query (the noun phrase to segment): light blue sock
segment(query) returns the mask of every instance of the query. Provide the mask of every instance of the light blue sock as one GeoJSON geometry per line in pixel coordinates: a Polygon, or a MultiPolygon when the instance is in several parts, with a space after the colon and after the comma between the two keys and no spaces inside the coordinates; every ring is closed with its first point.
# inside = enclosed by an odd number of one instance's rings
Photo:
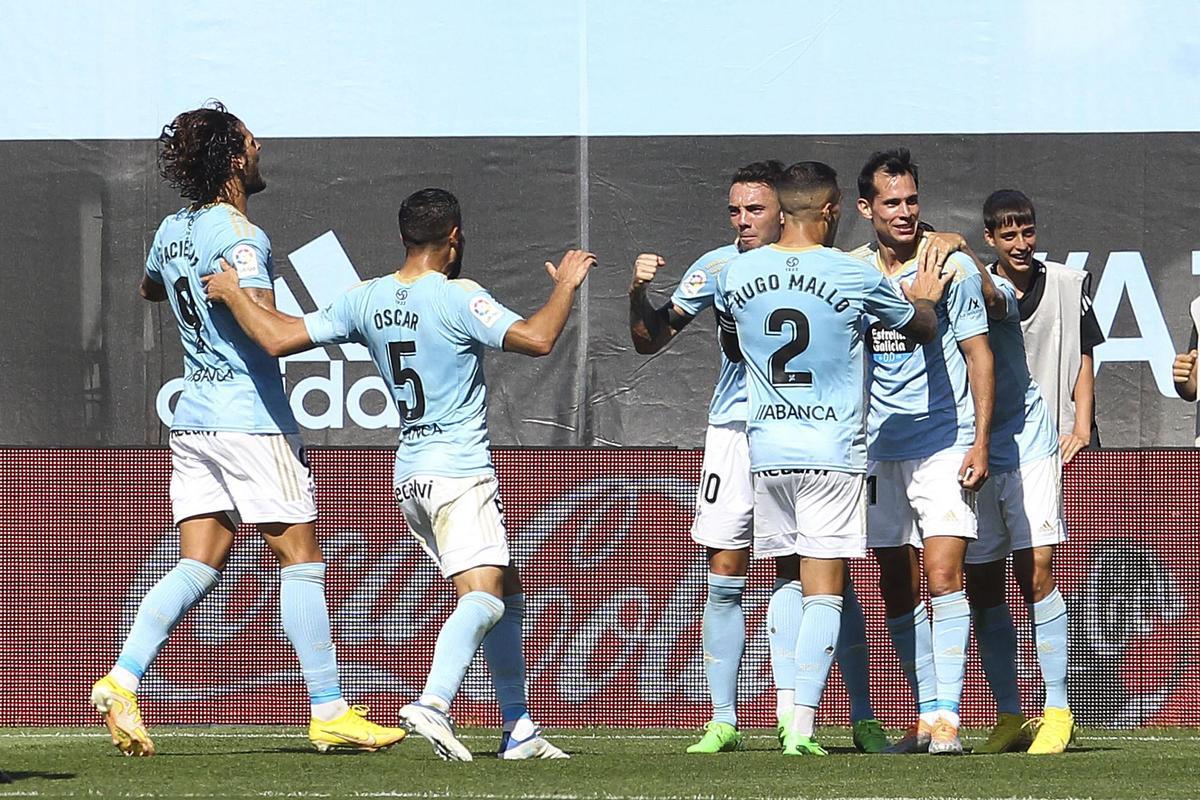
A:
{"type": "Polygon", "coordinates": [[[141,602],[133,624],[124,644],[116,664],[140,679],[182,617],[216,586],[222,576],[219,571],[202,562],[182,557],[175,566],[149,590],[141,602]]]}
{"type": "Polygon", "coordinates": [[[473,591],[462,596],[442,627],[436,641],[430,672],[422,696],[424,702],[427,695],[437,699],[448,708],[456,695],[473,657],[489,630],[501,620],[506,607],[499,598],[485,592],[473,591]]]}
{"type": "Polygon", "coordinates": [[[836,657],[849,698],[851,723],[874,718],[869,691],[869,654],[865,628],[865,617],[853,584],[848,582],[845,588],[841,613],[841,626],[838,635],[836,657]]]}
{"type": "Polygon", "coordinates": [[[483,640],[484,655],[492,680],[503,721],[506,726],[528,714],[526,695],[526,667],[523,655],[523,626],[525,607],[525,595],[520,593],[503,597],[504,610],[500,620],[492,627],[483,640]]]}
{"type": "Polygon", "coordinates": [[[1068,708],[1067,676],[1068,658],[1068,621],[1066,604],[1059,590],[1056,588],[1042,600],[1030,606],[1030,615],[1033,621],[1034,639],[1046,689],[1045,706],[1049,708],[1068,708]]]}
{"type": "Polygon", "coordinates": [[[921,602],[909,613],[887,619],[886,623],[903,671],[908,681],[919,713],[929,713],[937,710],[937,679],[934,665],[932,635],[926,603],[921,602]]]}
{"type": "Polygon", "coordinates": [[[932,629],[932,642],[937,684],[938,709],[958,713],[963,686],[967,649],[970,633],[970,610],[965,591],[959,591],[931,599],[932,629]]]}
{"type": "Polygon", "coordinates": [[[703,613],[702,634],[705,670],[713,705],[713,720],[737,726],[736,701],[738,672],[745,642],[745,622],[741,601],[747,578],[743,576],[724,576],[708,573],[708,594],[703,613]]]}
{"type": "Polygon", "coordinates": [[[769,601],[766,616],[772,673],[776,690],[791,690],[795,688],[796,665],[795,654],[803,612],[803,593],[799,582],[777,579],[769,601]]]}
{"type": "Polygon", "coordinates": [[[325,595],[326,564],[319,562],[310,562],[283,567],[280,572],[280,610],[282,626],[298,657],[312,705],[334,701],[341,698],[339,675],[325,595]]]}
{"type": "Polygon", "coordinates": [[[825,686],[837,646],[844,598],[833,595],[811,595],[804,598],[804,610],[796,650],[797,673],[795,683],[795,702],[797,706],[817,707],[825,686]]]}
{"type": "Polygon", "coordinates": [[[996,703],[998,713],[1020,714],[1021,710],[1016,665],[1016,637],[1015,630],[1007,603],[1002,603],[994,607],[975,609],[974,629],[981,661],[990,688],[996,703]]]}

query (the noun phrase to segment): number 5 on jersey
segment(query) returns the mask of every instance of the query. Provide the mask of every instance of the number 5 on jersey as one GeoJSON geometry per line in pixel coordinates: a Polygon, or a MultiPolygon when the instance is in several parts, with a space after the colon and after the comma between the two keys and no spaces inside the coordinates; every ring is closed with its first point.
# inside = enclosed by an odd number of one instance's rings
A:
{"type": "Polygon", "coordinates": [[[414,422],[422,417],[425,411],[425,399],[420,376],[414,369],[403,367],[402,357],[416,355],[416,343],[411,341],[388,341],[388,351],[392,369],[394,386],[398,391],[408,384],[413,398],[411,404],[399,400],[397,404],[400,415],[405,422],[414,422]]]}

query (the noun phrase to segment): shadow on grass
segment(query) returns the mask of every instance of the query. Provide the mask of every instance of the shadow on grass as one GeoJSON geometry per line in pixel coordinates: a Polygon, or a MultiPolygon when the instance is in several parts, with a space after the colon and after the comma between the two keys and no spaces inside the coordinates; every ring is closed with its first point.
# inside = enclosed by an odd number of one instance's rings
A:
{"type": "Polygon", "coordinates": [[[0,771],[0,784],[10,783],[31,778],[36,778],[46,780],[66,780],[73,779],[77,776],[72,773],[61,773],[34,771],[14,771],[8,772],[0,771]]]}

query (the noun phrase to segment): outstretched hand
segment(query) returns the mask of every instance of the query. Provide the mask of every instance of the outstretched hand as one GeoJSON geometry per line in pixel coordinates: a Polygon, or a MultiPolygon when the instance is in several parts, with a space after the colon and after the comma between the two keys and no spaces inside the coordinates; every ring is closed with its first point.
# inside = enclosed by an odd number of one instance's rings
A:
{"type": "Polygon", "coordinates": [[[568,250],[556,267],[552,262],[546,261],[545,267],[548,274],[557,284],[565,285],[573,289],[578,288],[586,278],[591,267],[596,264],[596,256],[592,253],[580,250],[568,250]]]}
{"type": "Polygon", "coordinates": [[[207,299],[212,302],[227,303],[229,297],[240,291],[240,280],[237,272],[223,257],[220,261],[221,271],[201,276],[201,280],[204,285],[207,299]]]}

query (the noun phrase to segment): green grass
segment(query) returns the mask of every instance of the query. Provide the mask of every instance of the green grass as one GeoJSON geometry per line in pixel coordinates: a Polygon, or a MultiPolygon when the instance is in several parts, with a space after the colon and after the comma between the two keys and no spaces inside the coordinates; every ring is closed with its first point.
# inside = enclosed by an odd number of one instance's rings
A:
{"type": "MultiPolygon", "coordinates": [[[[1200,730],[1082,731],[1077,749],[1060,756],[885,757],[854,754],[845,728],[819,730],[819,738],[834,751],[829,758],[783,758],[776,750],[773,731],[751,730],[746,752],[711,756],[687,756],[682,749],[698,736],[692,731],[606,728],[549,731],[547,736],[573,754],[572,760],[529,763],[500,762],[489,755],[497,743],[497,732],[467,728],[462,737],[478,757],[474,764],[441,763],[424,740],[414,737],[384,753],[316,754],[299,728],[160,727],[152,731],[160,754],[150,759],[126,759],[113,749],[100,729],[0,729],[0,765],[15,781],[0,786],[0,797],[189,797],[193,798],[264,797],[463,798],[467,800],[506,800],[510,798],[548,798],[588,800],[718,798],[1186,798],[1200,794],[1196,766],[1200,751],[1200,730]]],[[[981,740],[981,732],[968,732],[967,745],[981,740]]]]}

